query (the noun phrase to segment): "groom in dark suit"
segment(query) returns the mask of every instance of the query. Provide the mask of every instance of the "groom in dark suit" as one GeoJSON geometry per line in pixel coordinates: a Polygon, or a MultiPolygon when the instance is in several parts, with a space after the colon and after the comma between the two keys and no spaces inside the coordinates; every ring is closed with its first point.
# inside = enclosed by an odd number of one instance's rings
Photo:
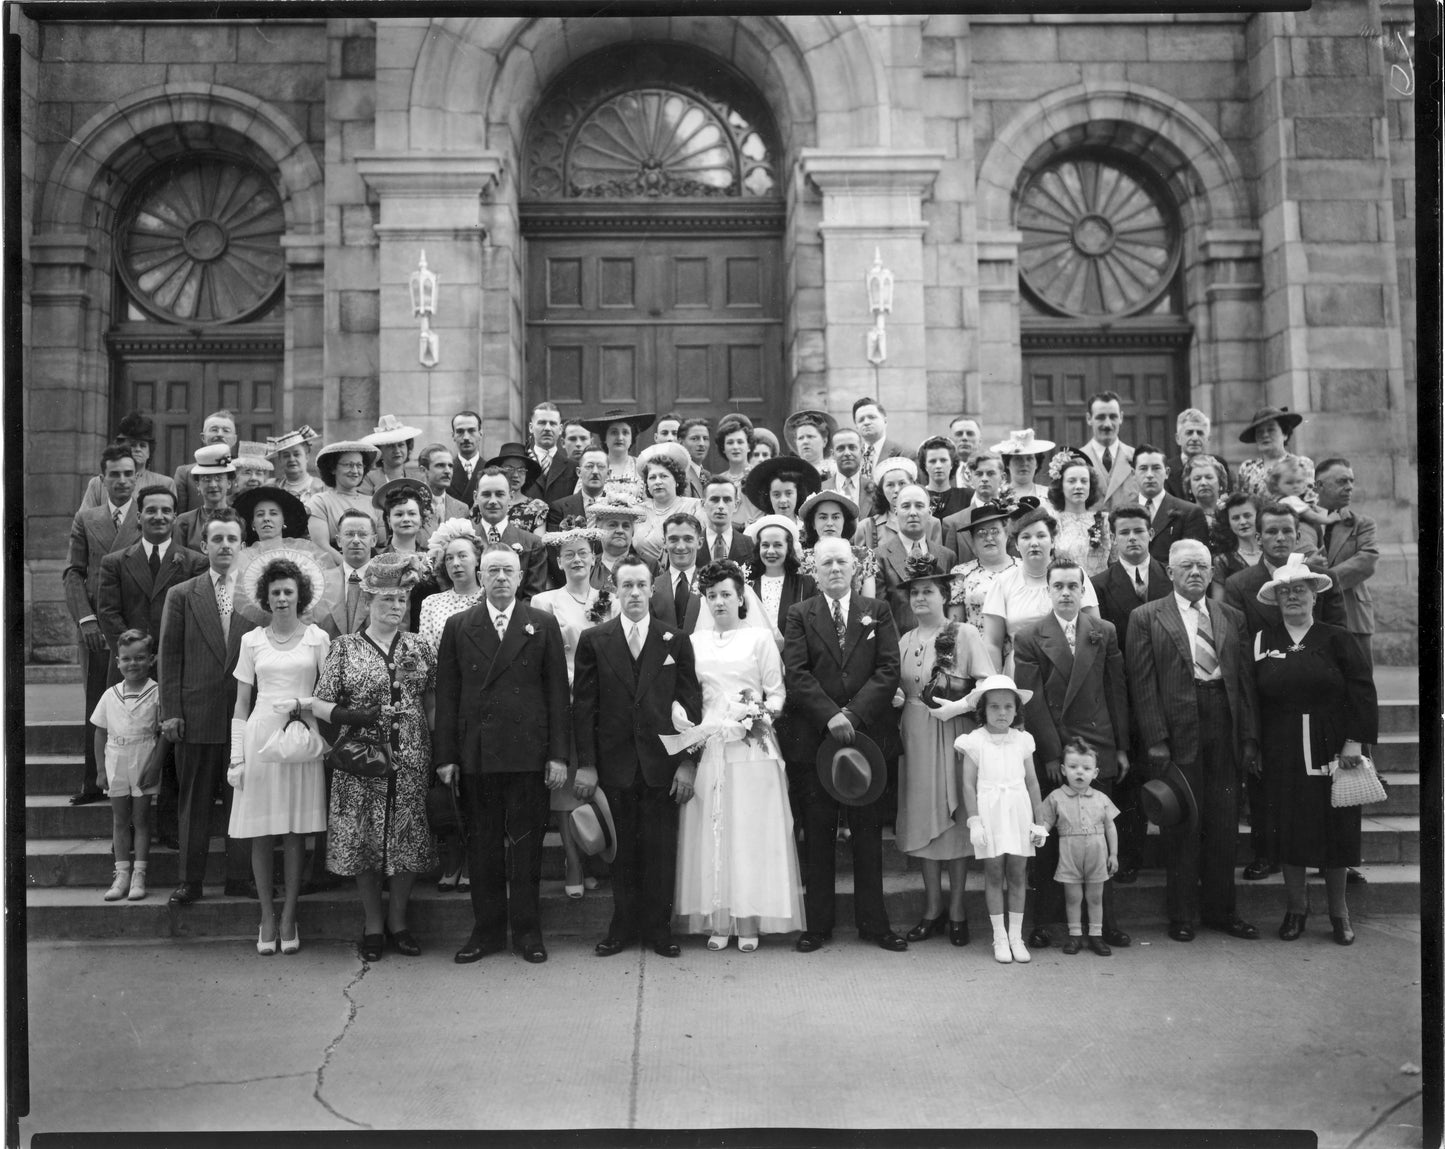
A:
{"type": "MultiPolygon", "coordinates": [[[[1055,558],[1045,574],[1052,610],[1043,618],[1020,629],[1014,638],[1014,680],[1020,689],[1034,692],[1025,707],[1025,725],[1035,741],[1041,795],[1062,785],[1063,746],[1078,738],[1094,749],[1099,773],[1092,786],[1112,800],[1115,787],[1131,769],[1127,752],[1129,721],[1127,689],[1123,660],[1113,624],[1081,613],[1086,577],[1077,561],[1055,558]]],[[[1053,878],[1058,859],[1058,839],[1052,835],[1036,857],[1034,928],[1029,940],[1030,949],[1050,946],[1047,926],[1061,919],[1062,892],[1053,878]]],[[[1131,938],[1117,926],[1113,912],[1112,883],[1104,884],[1102,933],[1104,946],[1129,946],[1131,938]]]]}
{"type": "MultiPolygon", "coordinates": [[[[243,635],[255,625],[233,609],[237,578],[232,566],[242,547],[242,525],[232,509],[224,508],[214,513],[204,528],[209,570],[171,588],[165,599],[159,643],[161,733],[174,744],[179,788],[179,884],[169,899],[171,905],[185,906],[201,898],[210,834],[210,818],[218,791],[222,797],[227,825],[234,791],[224,782],[228,763],[230,724],[237,685],[233,676],[243,635]]],[[[228,896],[254,896],[248,843],[227,837],[224,893],[228,896]]]]}
{"type": "MultiPolygon", "coordinates": [[[[859,731],[875,741],[891,772],[901,749],[893,700],[900,683],[899,635],[887,602],[852,593],[855,562],[851,546],[843,539],[823,538],[813,549],[822,593],[792,606],[786,619],[784,657],[787,699],[778,730],[791,785],[800,796],[805,826],[805,909],[808,927],[795,946],[803,953],[816,951],[830,937],[835,921],[835,838],[839,804],[823,787],[814,761],[826,734],[847,746],[859,731]]],[[[848,808],[854,872],[856,922],[860,937],[893,952],[907,950],[907,941],[891,930],[883,897],[881,841],[882,800],[848,808]]]]}
{"type": "Polygon", "coordinates": [[[462,813],[468,828],[467,847],[475,923],[468,940],[455,956],[456,963],[469,963],[505,948],[510,920],[513,950],[533,964],[548,960],[540,929],[538,889],[542,843],[549,815],[549,793],[566,782],[570,701],[564,646],[556,619],[517,600],[521,577],[520,557],[508,545],[488,545],[479,563],[485,601],[448,619],[439,645],[433,756],[440,781],[450,783],[460,768],[462,813]],[[506,853],[511,852],[510,893],[506,853]]]}
{"type": "Polygon", "coordinates": [[[661,623],[650,612],[652,577],[645,560],[629,555],[613,571],[622,615],[581,633],[575,663],[573,717],[579,759],[574,791],[582,801],[592,797],[600,779],[613,818],[618,850],[612,864],[614,911],[606,936],[594,947],[598,956],[613,956],[641,939],[662,957],[678,957],[681,949],[672,939],[671,923],[678,834],[678,806],[691,799],[697,764],[688,755],[668,755],[658,735],[675,733],[670,709],[679,702],[694,725],[701,721],[701,696],[690,639],[678,628],[661,623]]]}

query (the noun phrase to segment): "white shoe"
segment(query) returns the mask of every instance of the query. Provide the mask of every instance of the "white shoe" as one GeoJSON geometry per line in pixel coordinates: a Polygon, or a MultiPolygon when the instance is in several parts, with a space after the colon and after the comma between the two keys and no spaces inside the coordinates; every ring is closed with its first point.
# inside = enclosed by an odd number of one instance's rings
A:
{"type": "Polygon", "coordinates": [[[1031,961],[1031,954],[1022,938],[1009,938],[1009,944],[1014,962],[1027,963],[1031,961]]]}
{"type": "Polygon", "coordinates": [[[133,872],[129,869],[115,869],[113,882],[104,895],[104,901],[118,901],[126,898],[131,886],[133,872]]]}
{"type": "Polygon", "coordinates": [[[1009,942],[1007,938],[994,937],[993,948],[995,960],[1003,964],[1011,964],[1013,959],[1009,942]]]}
{"type": "Polygon", "coordinates": [[[584,887],[580,884],[564,884],[564,890],[567,896],[572,899],[581,899],[584,895],[584,887]]]}
{"type": "Polygon", "coordinates": [[[144,899],[147,894],[146,870],[136,869],[132,876],[127,900],[136,901],[144,899]]]}
{"type": "Polygon", "coordinates": [[[758,937],[742,937],[740,936],[738,940],[738,949],[742,952],[752,952],[758,949],[759,941],[758,937]]]}
{"type": "Polygon", "coordinates": [[[727,948],[731,939],[731,935],[712,935],[707,942],[707,949],[714,951],[721,951],[727,948]]]}

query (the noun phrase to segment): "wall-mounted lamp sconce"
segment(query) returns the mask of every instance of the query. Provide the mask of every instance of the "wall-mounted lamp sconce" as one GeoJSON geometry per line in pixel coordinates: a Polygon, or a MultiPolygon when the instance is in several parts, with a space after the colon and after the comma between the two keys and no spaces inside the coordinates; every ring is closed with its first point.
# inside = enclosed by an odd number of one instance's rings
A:
{"type": "Polygon", "coordinates": [[[893,306],[894,280],[893,273],[882,266],[880,249],[875,248],[875,261],[865,276],[870,311],[874,319],[874,326],[867,334],[867,358],[876,367],[887,358],[885,315],[890,314],[893,306]]]}
{"type": "Polygon", "coordinates": [[[422,365],[429,368],[433,367],[439,362],[439,339],[437,334],[430,329],[430,318],[435,315],[437,294],[437,275],[428,269],[424,249],[420,253],[418,269],[411,273],[409,282],[413,315],[420,320],[419,341],[419,360],[422,365]]]}

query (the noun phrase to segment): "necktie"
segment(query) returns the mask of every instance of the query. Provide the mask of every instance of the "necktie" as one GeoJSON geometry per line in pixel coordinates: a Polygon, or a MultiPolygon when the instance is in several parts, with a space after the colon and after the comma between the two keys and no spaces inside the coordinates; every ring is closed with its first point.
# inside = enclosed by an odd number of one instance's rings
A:
{"type": "Polygon", "coordinates": [[[688,581],[685,575],[679,575],[675,592],[675,620],[678,626],[685,626],[688,601],[688,581]]]}
{"type": "Polygon", "coordinates": [[[842,613],[840,600],[834,599],[832,603],[832,613],[835,630],[840,650],[844,647],[846,632],[846,622],[842,613]]]}
{"type": "Polygon", "coordinates": [[[216,582],[216,594],[219,617],[223,636],[228,637],[230,620],[232,611],[232,598],[227,577],[223,577],[216,582]]]}
{"type": "Polygon", "coordinates": [[[112,513],[112,517],[115,528],[119,531],[123,516],[123,508],[115,508],[112,513]]]}
{"type": "Polygon", "coordinates": [[[356,614],[359,601],[360,585],[360,574],[353,570],[348,581],[346,596],[346,615],[347,633],[353,633],[356,627],[356,614]]]}
{"type": "Polygon", "coordinates": [[[921,542],[915,541],[912,545],[911,556],[915,559],[923,557],[923,551],[921,542]]]}
{"type": "Polygon", "coordinates": [[[851,501],[857,504],[857,495],[854,480],[850,478],[845,477],[841,479],[840,492],[851,501]]]}
{"type": "Polygon", "coordinates": [[[1064,625],[1064,634],[1072,654],[1076,649],[1076,620],[1071,620],[1064,625]]]}
{"type": "Polygon", "coordinates": [[[1112,469],[1113,459],[1112,451],[1108,448],[1105,448],[1102,453],[1102,467],[1107,476],[1112,469]]]}
{"type": "Polygon", "coordinates": [[[499,640],[504,638],[508,623],[508,616],[505,614],[499,614],[496,619],[496,627],[499,640]]]}
{"type": "Polygon", "coordinates": [[[488,538],[490,543],[495,544],[499,544],[501,541],[500,534],[496,527],[494,526],[489,528],[488,538]]]}
{"type": "Polygon", "coordinates": [[[1147,586],[1142,574],[1142,568],[1136,566],[1134,569],[1135,574],[1134,581],[1135,588],[1138,596],[1141,601],[1145,601],[1147,594],[1147,586]]]}
{"type": "Polygon", "coordinates": [[[628,642],[629,649],[634,660],[639,659],[642,648],[642,641],[639,624],[633,623],[630,627],[628,642]]]}
{"type": "Polygon", "coordinates": [[[1195,677],[1202,679],[1211,679],[1218,670],[1218,661],[1208,612],[1197,602],[1190,607],[1196,612],[1198,624],[1194,649],[1194,659],[1195,677]]]}
{"type": "Polygon", "coordinates": [[[714,540],[712,551],[712,556],[715,561],[720,561],[726,558],[727,552],[723,543],[723,536],[717,535],[714,540]]]}
{"type": "Polygon", "coordinates": [[[873,471],[875,453],[872,445],[867,445],[863,451],[863,464],[862,473],[871,475],[873,471]]]}
{"type": "Polygon", "coordinates": [[[158,576],[160,564],[159,545],[150,544],[148,548],[149,552],[148,557],[148,563],[151,576],[153,580],[158,576]]]}

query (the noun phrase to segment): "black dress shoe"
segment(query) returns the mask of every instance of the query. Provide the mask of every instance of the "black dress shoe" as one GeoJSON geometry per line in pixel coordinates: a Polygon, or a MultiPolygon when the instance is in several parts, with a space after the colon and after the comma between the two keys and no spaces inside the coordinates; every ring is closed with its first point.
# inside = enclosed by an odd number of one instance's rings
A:
{"type": "Polygon", "coordinates": [[[1112,955],[1112,951],[1109,945],[1101,935],[1090,935],[1087,939],[1087,944],[1090,951],[1099,956],[1107,957],[1112,955]]]}
{"type": "Polygon", "coordinates": [[[959,947],[968,945],[970,940],[969,926],[968,921],[966,919],[959,921],[949,920],[948,925],[948,932],[950,944],[959,947]]]}
{"type": "Polygon", "coordinates": [[[412,957],[421,955],[421,948],[408,929],[404,929],[394,932],[387,928],[384,935],[394,949],[401,955],[412,957]]]}
{"type": "Polygon", "coordinates": [[[70,806],[78,806],[105,801],[107,797],[104,791],[96,790],[94,791],[84,791],[72,796],[69,800],[70,806]]]}
{"type": "Polygon", "coordinates": [[[504,944],[499,942],[487,943],[478,932],[473,931],[464,945],[455,954],[454,961],[458,964],[466,964],[478,961],[486,956],[499,952],[504,948],[504,944]]]}
{"type": "Polygon", "coordinates": [[[1171,939],[1182,942],[1189,942],[1195,939],[1195,928],[1187,922],[1175,921],[1169,923],[1168,935],[1171,939]]]}
{"type": "Polygon", "coordinates": [[[1261,859],[1256,859],[1245,866],[1241,877],[1248,881],[1255,881],[1264,879],[1272,874],[1280,872],[1280,867],[1261,859]]]}
{"type": "Polygon", "coordinates": [[[1062,947],[1062,952],[1066,955],[1072,956],[1078,954],[1083,949],[1083,936],[1070,934],[1062,947]]]}
{"type": "Polygon", "coordinates": [[[1352,945],[1355,939],[1355,935],[1347,916],[1341,916],[1330,915],[1334,941],[1338,944],[1344,946],[1352,945]]]}
{"type": "Polygon", "coordinates": [[[909,944],[905,938],[891,931],[878,935],[865,935],[860,932],[860,939],[873,942],[881,948],[891,952],[903,952],[907,950],[909,944]]]}
{"type": "Polygon", "coordinates": [[[384,934],[364,934],[359,945],[359,953],[362,960],[369,963],[381,960],[384,956],[386,939],[384,934]]]}
{"type": "Polygon", "coordinates": [[[539,941],[535,941],[514,945],[513,949],[515,953],[529,963],[538,964],[546,962],[548,955],[544,945],[539,941]]]}
{"type": "Polygon", "coordinates": [[[681,954],[681,947],[675,942],[670,941],[655,943],[652,950],[659,956],[667,958],[678,958],[681,954]]]}
{"type": "Polygon", "coordinates": [[[1228,921],[1204,922],[1205,926],[1211,929],[1226,933],[1233,937],[1245,940],[1251,940],[1258,939],[1260,935],[1257,927],[1239,918],[1235,918],[1228,921]]]}
{"type": "Polygon", "coordinates": [[[1138,867],[1129,866],[1121,867],[1113,876],[1112,881],[1121,884],[1132,884],[1136,882],[1138,877],[1138,867]]]}
{"type": "Polygon", "coordinates": [[[1278,935],[1281,940],[1290,941],[1296,940],[1304,933],[1308,913],[1296,913],[1287,911],[1279,928],[1278,935]]]}
{"type": "Polygon", "coordinates": [[[803,953],[811,953],[821,948],[827,938],[826,934],[804,931],[795,944],[796,951],[803,953]]]}
{"type": "Polygon", "coordinates": [[[1042,926],[1036,926],[1028,936],[1027,945],[1031,949],[1049,948],[1052,943],[1051,938],[1046,928],[1042,926]]]}
{"type": "Polygon", "coordinates": [[[941,933],[948,919],[946,913],[931,919],[924,918],[904,935],[908,942],[921,942],[941,933]]]}
{"type": "Polygon", "coordinates": [[[606,957],[613,956],[627,949],[634,944],[632,940],[620,939],[609,935],[594,946],[595,955],[606,957]]]}
{"type": "Polygon", "coordinates": [[[258,891],[253,878],[245,880],[227,880],[223,888],[223,894],[228,897],[243,897],[258,901],[258,891]]]}
{"type": "Polygon", "coordinates": [[[1128,933],[1120,929],[1105,928],[1102,932],[1103,941],[1109,945],[1120,948],[1126,948],[1131,945],[1132,939],[1128,933]]]}
{"type": "Polygon", "coordinates": [[[182,906],[191,904],[204,896],[201,883],[191,882],[186,882],[179,885],[169,897],[169,905],[182,906]]]}

